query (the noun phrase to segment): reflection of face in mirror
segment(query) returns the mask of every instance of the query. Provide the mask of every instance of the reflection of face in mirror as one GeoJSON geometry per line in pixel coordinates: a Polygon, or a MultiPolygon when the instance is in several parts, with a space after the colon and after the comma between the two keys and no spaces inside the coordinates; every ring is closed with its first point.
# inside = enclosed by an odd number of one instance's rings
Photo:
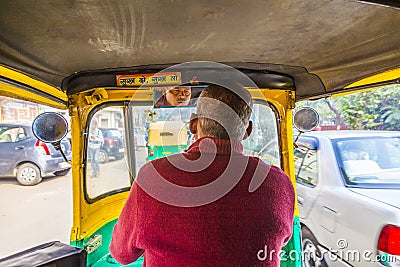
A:
{"type": "Polygon", "coordinates": [[[167,101],[170,106],[178,106],[182,105],[183,106],[187,106],[189,103],[191,96],[191,88],[189,87],[174,87],[172,88],[165,88],[164,87],[163,92],[167,101]]]}
{"type": "Polygon", "coordinates": [[[169,106],[186,106],[190,104],[191,95],[192,95],[190,87],[186,87],[182,86],[180,87],[166,87],[162,89],[163,95],[156,103],[156,107],[169,106]]]}

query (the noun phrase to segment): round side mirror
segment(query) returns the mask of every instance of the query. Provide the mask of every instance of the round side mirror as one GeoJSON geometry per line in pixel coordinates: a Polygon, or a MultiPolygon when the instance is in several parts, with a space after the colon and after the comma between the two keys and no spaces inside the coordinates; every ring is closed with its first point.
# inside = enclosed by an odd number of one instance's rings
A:
{"type": "Polygon", "coordinates": [[[68,125],[67,121],[61,114],[54,112],[46,112],[37,116],[33,122],[32,127],[33,132],[36,138],[43,142],[50,143],[54,143],[58,142],[63,139],[66,135],[68,131],[68,125]]]}
{"type": "Polygon", "coordinates": [[[317,111],[310,107],[303,107],[296,111],[294,115],[293,123],[297,130],[301,132],[308,132],[313,130],[318,126],[319,122],[319,116],[317,112],[317,111]]]}
{"type": "Polygon", "coordinates": [[[150,123],[151,122],[157,122],[158,118],[158,115],[156,111],[146,110],[145,109],[144,114],[145,121],[150,123]]]}

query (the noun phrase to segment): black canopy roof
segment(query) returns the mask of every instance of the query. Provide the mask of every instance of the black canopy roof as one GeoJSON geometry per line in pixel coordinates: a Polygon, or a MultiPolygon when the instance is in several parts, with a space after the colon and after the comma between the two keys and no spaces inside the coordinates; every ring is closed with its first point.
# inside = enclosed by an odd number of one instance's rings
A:
{"type": "Polygon", "coordinates": [[[274,85],[265,81],[272,77],[268,73],[282,75],[280,79],[293,78],[299,100],[340,91],[347,85],[368,76],[400,67],[400,13],[398,1],[368,1],[392,5],[391,7],[358,1],[344,0],[268,0],[223,0],[219,1],[163,0],[66,0],[38,1],[24,0],[0,1],[0,64],[20,71],[32,77],[68,92],[97,84],[106,86],[110,75],[115,72],[120,73],[153,72],[176,63],[201,60],[226,63],[243,71],[263,85],[274,85]]]}

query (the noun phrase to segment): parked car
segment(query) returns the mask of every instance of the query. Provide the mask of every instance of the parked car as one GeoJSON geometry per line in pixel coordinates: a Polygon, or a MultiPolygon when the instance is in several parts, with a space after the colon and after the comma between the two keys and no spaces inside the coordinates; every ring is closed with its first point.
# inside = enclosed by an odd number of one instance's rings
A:
{"type": "MultiPolygon", "coordinates": [[[[0,177],[16,177],[18,182],[23,185],[35,185],[41,182],[42,178],[49,175],[64,176],[70,171],[71,165],[65,161],[60,152],[55,149],[51,144],[47,144],[40,141],[33,135],[31,125],[4,123],[0,123],[0,177]]],[[[71,147],[68,140],[64,139],[61,143],[61,148],[69,161],[71,160],[71,147]]]]}
{"type": "Polygon", "coordinates": [[[101,163],[105,163],[109,161],[111,156],[112,157],[116,159],[120,159],[124,157],[125,151],[125,143],[123,135],[119,129],[117,128],[99,128],[101,131],[103,135],[104,141],[100,149],[99,156],[99,162],[101,163]]]}
{"type": "Polygon", "coordinates": [[[378,261],[387,266],[400,266],[400,132],[364,131],[322,131],[303,134],[298,140],[294,158],[297,182],[298,200],[302,230],[302,243],[303,251],[310,254],[316,252],[317,257],[305,258],[305,266],[350,266],[345,263],[355,266],[379,266],[378,261]]]}

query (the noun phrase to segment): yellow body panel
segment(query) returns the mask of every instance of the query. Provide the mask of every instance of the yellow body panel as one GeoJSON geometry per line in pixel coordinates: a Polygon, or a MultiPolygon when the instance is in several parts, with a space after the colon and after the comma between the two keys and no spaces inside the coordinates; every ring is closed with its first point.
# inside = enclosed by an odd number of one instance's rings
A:
{"type": "Polygon", "coordinates": [[[381,73],[377,74],[367,78],[361,80],[351,84],[345,88],[348,88],[365,85],[391,80],[400,78],[400,68],[396,68],[396,69],[391,70],[381,73]]]}
{"type": "MultiPolygon", "coordinates": [[[[391,70],[381,73],[372,76],[361,80],[351,84],[348,86],[344,88],[349,89],[356,87],[368,85],[397,79],[400,79],[400,68],[396,68],[396,69],[391,70]]],[[[372,87],[367,89],[361,89],[353,91],[338,93],[334,95],[331,96],[335,97],[338,97],[350,94],[357,92],[361,92],[365,91],[374,90],[382,86],[378,85],[376,87],[372,87]]]]}
{"type": "Polygon", "coordinates": [[[50,106],[55,108],[62,109],[67,109],[67,104],[68,98],[66,94],[60,90],[54,87],[47,84],[34,79],[26,75],[16,71],[10,69],[0,65],[0,76],[32,88],[33,92],[14,85],[0,81],[0,95],[24,100],[29,101],[36,103],[50,106]],[[51,96],[60,101],[57,101],[47,98],[45,95],[51,96]]]}
{"type": "Polygon", "coordinates": [[[129,192],[125,192],[109,196],[92,203],[88,203],[85,199],[84,184],[83,180],[84,176],[84,141],[85,135],[80,135],[85,131],[89,113],[97,106],[106,102],[112,102],[129,101],[133,99],[139,102],[152,101],[153,97],[153,90],[150,88],[137,90],[133,89],[110,89],[98,88],[90,90],[71,96],[69,110],[69,114],[71,118],[71,126],[73,165],[72,169],[73,185],[73,224],[70,237],[72,241],[82,240],[90,236],[103,225],[118,218],[129,192]]]}
{"type": "MultiPolygon", "coordinates": [[[[292,124],[292,110],[294,107],[294,102],[295,96],[293,91],[271,90],[265,89],[261,91],[264,95],[264,99],[272,104],[277,110],[281,119],[280,124],[280,131],[279,133],[281,145],[282,161],[282,168],[289,177],[293,185],[295,193],[295,199],[297,199],[296,182],[294,167],[294,152],[292,124]]],[[[294,215],[299,217],[299,211],[297,201],[295,201],[295,210],[294,215]]],[[[253,99],[260,99],[258,95],[260,92],[252,92],[252,90],[248,90],[252,93],[253,99]]]]}

